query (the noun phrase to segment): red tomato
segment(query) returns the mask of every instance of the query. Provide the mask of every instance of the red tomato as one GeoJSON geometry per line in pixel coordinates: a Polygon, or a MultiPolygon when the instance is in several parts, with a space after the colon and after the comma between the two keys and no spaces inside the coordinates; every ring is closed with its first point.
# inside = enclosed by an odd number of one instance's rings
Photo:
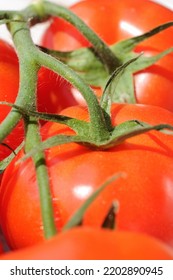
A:
{"type": "MultiPolygon", "coordinates": [[[[82,19],[109,45],[116,43],[118,41],[139,35],[144,33],[159,25],[173,20],[173,12],[170,10],[158,4],[151,1],[142,0],[126,0],[122,1],[114,0],[84,0],[72,6],[71,10],[82,19]],[[105,16],[106,13],[110,16],[105,16]],[[158,16],[152,16],[156,14],[158,16]]],[[[173,55],[171,54],[162,59],[153,66],[135,74],[134,76],[136,101],[137,103],[155,105],[160,106],[166,109],[173,111],[173,103],[172,99],[173,91],[173,55]]],[[[67,51],[90,45],[88,41],[70,24],[59,18],[54,18],[43,37],[43,45],[46,47],[63,51],[67,51]]],[[[173,29],[172,27],[164,31],[141,43],[139,47],[134,50],[138,52],[143,51],[148,57],[159,53],[160,51],[173,46],[173,29]]],[[[79,104],[84,104],[83,100],[78,92],[77,96],[74,95],[79,104]]],[[[98,88],[95,93],[100,97],[100,91],[98,88]]]]}
{"type": "MultiPolygon", "coordinates": [[[[108,44],[113,44],[117,41],[143,34],[144,33],[159,25],[173,20],[173,12],[159,4],[153,2],[149,0],[125,0],[121,1],[115,0],[84,0],[72,6],[70,10],[77,15],[101,37],[108,44]]],[[[58,18],[54,18],[43,37],[43,44],[47,47],[64,51],[72,50],[84,46],[89,46],[89,43],[73,26],[62,19],[58,18]]],[[[169,28],[168,30],[156,35],[152,38],[148,39],[144,45],[161,50],[172,46],[172,38],[173,28],[169,28]]]]}
{"type": "MultiPolygon", "coordinates": [[[[173,55],[168,55],[163,58],[153,65],[135,74],[134,77],[135,92],[136,98],[137,103],[144,104],[155,105],[164,108],[173,112],[173,100],[172,96],[173,92],[173,55]]],[[[159,51],[154,51],[148,48],[145,52],[145,56],[150,56],[157,55],[159,51]]],[[[140,52],[142,48],[138,48],[137,51],[140,52]]]]}
{"type": "MultiPolygon", "coordinates": [[[[110,184],[92,204],[86,214],[84,220],[84,225],[89,225],[95,227],[100,227],[103,222],[111,204],[116,199],[119,203],[119,210],[116,216],[117,229],[128,230],[147,233],[160,239],[173,246],[173,218],[172,214],[173,208],[173,151],[172,146],[173,140],[173,136],[164,134],[160,132],[152,131],[129,139],[120,145],[104,151],[94,150],[87,147],[74,143],[61,145],[47,150],[46,155],[47,165],[50,178],[51,190],[55,215],[55,222],[59,231],[71,216],[82,204],[90,194],[105,182],[107,178],[119,172],[123,172],[127,175],[110,184]]],[[[3,177],[0,192],[0,202],[1,224],[3,232],[8,243],[13,248],[18,248],[28,246],[44,239],[42,220],[40,212],[40,204],[35,172],[32,161],[29,159],[24,162],[16,164],[17,160],[22,157],[23,153],[20,153],[6,169],[3,177]]],[[[153,124],[166,123],[173,125],[173,113],[158,107],[142,105],[117,104],[112,107],[112,121],[114,125],[118,124],[131,119],[136,119],[153,124]]],[[[48,123],[42,127],[42,132],[43,139],[58,134],[74,134],[74,132],[62,124],[48,123]]],[[[88,120],[88,114],[86,108],[75,106],[62,111],[62,114],[76,118],[88,120]]]]}
{"type": "MultiPolygon", "coordinates": [[[[19,82],[18,64],[18,60],[14,50],[10,45],[2,40],[0,40],[0,95],[0,101],[5,101],[9,102],[14,103],[18,92],[19,82]]],[[[22,142],[23,138],[23,127],[21,122],[9,135],[3,142],[10,146],[10,148],[15,149],[16,149],[18,145],[22,142]],[[15,136],[18,135],[17,137],[15,136]]],[[[11,107],[4,105],[0,105],[0,123],[2,122],[10,111],[11,107]]],[[[7,156],[11,153],[11,150],[5,146],[1,144],[0,147],[0,160],[4,159],[7,156]]]]}
{"type": "Polygon", "coordinates": [[[0,244],[0,255],[3,251],[3,247],[1,243],[0,244]]]}
{"type": "MultiPolygon", "coordinates": [[[[66,91],[66,86],[67,82],[63,81],[61,84],[60,77],[57,83],[57,75],[47,70],[47,69],[42,68],[39,72],[38,79],[38,92],[37,90],[38,98],[38,110],[44,112],[53,113],[57,113],[64,108],[70,105],[75,105],[76,103],[73,97],[69,97],[69,85],[66,91]],[[63,96],[60,96],[59,91],[62,93],[64,90],[63,96]]],[[[0,101],[5,101],[9,102],[14,103],[18,93],[19,83],[19,65],[17,56],[13,48],[7,43],[0,39],[0,86],[1,84],[0,93],[0,101]]],[[[4,158],[10,154],[12,148],[14,151],[22,141],[24,136],[24,132],[22,122],[9,134],[9,136],[2,142],[8,145],[11,149],[6,146],[1,144],[0,147],[0,160],[4,159],[4,158]]],[[[10,111],[11,107],[4,105],[0,105],[0,123],[3,121],[10,111]]]]}
{"type": "Polygon", "coordinates": [[[99,229],[94,229],[89,227],[87,228],[76,228],[57,235],[51,239],[31,247],[4,254],[0,256],[0,260],[35,260],[80,260],[117,260],[173,260],[173,253],[172,248],[161,242],[161,241],[149,236],[132,232],[120,231],[115,231],[99,229]]]}
{"type": "Polygon", "coordinates": [[[1,243],[0,246],[0,255],[3,251],[3,249],[1,243]]]}
{"type": "Polygon", "coordinates": [[[1,229],[0,227],[0,254],[1,254],[7,250],[7,246],[4,240],[3,233],[2,235],[1,229]]]}
{"type": "Polygon", "coordinates": [[[58,113],[63,109],[70,106],[77,105],[77,102],[71,93],[71,85],[55,73],[54,72],[42,67],[39,72],[38,77],[38,85],[37,89],[38,103],[38,111],[43,112],[54,113],[58,113]]]}

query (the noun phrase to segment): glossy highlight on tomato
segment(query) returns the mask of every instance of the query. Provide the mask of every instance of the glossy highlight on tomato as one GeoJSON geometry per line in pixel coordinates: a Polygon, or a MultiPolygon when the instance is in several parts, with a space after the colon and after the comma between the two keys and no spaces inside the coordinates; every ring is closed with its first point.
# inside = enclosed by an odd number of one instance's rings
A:
{"type": "MultiPolygon", "coordinates": [[[[173,74],[173,55],[171,54],[166,56],[158,61],[153,65],[135,74],[134,76],[135,94],[137,103],[144,104],[159,106],[171,111],[173,111],[173,100],[172,96],[173,92],[173,78],[172,80],[173,74]]],[[[145,56],[151,56],[158,55],[159,52],[151,49],[153,48],[148,48],[145,52],[145,56]]],[[[145,49],[143,48],[138,48],[135,50],[139,53],[145,49]]]]}
{"type": "MultiPolygon", "coordinates": [[[[121,1],[115,0],[85,0],[77,3],[70,7],[70,10],[78,16],[100,36],[107,44],[111,45],[118,41],[140,35],[166,22],[172,21],[173,17],[173,12],[162,5],[149,0],[125,0],[121,1]],[[157,17],[152,15],[157,14],[157,17]]],[[[88,41],[70,24],[64,20],[59,18],[54,18],[43,37],[43,43],[45,47],[56,49],[63,51],[69,51],[81,47],[90,45],[88,41]]],[[[172,27],[167,30],[148,39],[142,45],[154,48],[158,50],[163,50],[172,46],[172,35],[173,29],[172,27]]]]}
{"type": "MultiPolygon", "coordinates": [[[[83,224],[94,227],[100,227],[103,222],[112,202],[117,200],[119,207],[116,217],[116,225],[119,230],[127,230],[139,232],[143,232],[156,237],[173,247],[173,218],[172,214],[173,206],[173,150],[172,146],[173,136],[165,134],[161,132],[153,131],[130,138],[118,146],[103,151],[91,149],[89,147],[73,143],[69,144],[65,144],[46,150],[46,160],[49,174],[55,218],[55,222],[58,230],[60,231],[73,214],[94,191],[106,181],[109,177],[123,171],[125,176],[110,184],[89,207],[83,220],[83,224]]],[[[19,163],[18,161],[23,155],[22,151],[12,162],[5,171],[2,181],[0,192],[0,202],[1,226],[6,239],[10,247],[14,249],[28,246],[38,242],[44,240],[43,227],[40,209],[40,203],[35,171],[32,161],[30,159],[19,163]]],[[[114,104],[112,107],[112,124],[116,125],[128,120],[138,120],[152,124],[156,124],[165,123],[173,125],[173,114],[170,112],[161,108],[153,106],[122,104],[114,104]]],[[[69,135],[75,133],[65,125],[49,122],[42,127],[41,132],[43,140],[54,135],[61,134],[69,135]]],[[[86,107],[74,106],[63,110],[62,114],[68,116],[84,120],[88,120],[88,113],[86,107]]]]}
{"type": "Polygon", "coordinates": [[[22,259],[29,260],[125,260],[173,260],[173,252],[171,248],[159,240],[147,235],[132,232],[107,230],[103,229],[95,229],[87,227],[85,228],[74,228],[63,233],[58,234],[49,240],[42,242],[37,245],[7,253],[0,256],[0,260],[18,260],[22,259]]]}

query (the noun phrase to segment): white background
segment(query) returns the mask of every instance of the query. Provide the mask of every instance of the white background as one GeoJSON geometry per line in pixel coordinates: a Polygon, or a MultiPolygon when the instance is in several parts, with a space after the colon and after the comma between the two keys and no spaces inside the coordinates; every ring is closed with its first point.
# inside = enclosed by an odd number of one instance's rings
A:
{"type": "MultiPolygon", "coordinates": [[[[19,10],[26,7],[29,4],[37,0],[0,0],[0,10],[15,9],[19,10]]],[[[33,28],[32,33],[33,39],[36,43],[40,43],[39,42],[38,32],[41,35],[44,30],[45,26],[46,25],[40,25],[42,26],[37,26],[33,28]]],[[[0,38],[2,38],[10,42],[11,42],[11,39],[9,34],[4,25],[0,25],[0,38]]],[[[50,0],[53,2],[67,6],[71,5],[77,2],[79,2],[79,0],[50,0]]],[[[154,0],[152,1],[160,3],[163,5],[173,10],[173,0],[154,0]]],[[[122,1],[124,0],[120,0],[122,1]]]]}
{"type": "MultiPolygon", "coordinates": [[[[24,7],[28,4],[34,1],[35,0],[0,0],[0,9],[6,9],[13,8],[11,9],[19,8],[19,9],[24,7]]],[[[67,6],[77,2],[79,2],[79,0],[52,0],[52,2],[54,2],[65,5],[67,6]]],[[[172,7],[173,9],[173,0],[153,0],[156,2],[162,3],[164,5],[168,7],[172,7]]],[[[124,0],[120,0],[122,1],[124,0]]]]}

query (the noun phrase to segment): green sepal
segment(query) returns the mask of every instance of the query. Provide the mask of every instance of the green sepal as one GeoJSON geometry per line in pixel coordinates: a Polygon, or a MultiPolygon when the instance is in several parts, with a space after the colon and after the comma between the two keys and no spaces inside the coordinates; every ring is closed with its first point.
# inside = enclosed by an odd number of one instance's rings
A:
{"type": "Polygon", "coordinates": [[[138,36],[132,37],[133,38],[123,40],[118,42],[111,46],[112,51],[118,54],[122,57],[124,54],[124,53],[128,53],[132,51],[137,45],[143,41],[144,41],[149,38],[152,37],[157,34],[163,31],[172,26],[173,26],[173,21],[171,21],[158,26],[138,36]],[[123,53],[122,53],[122,49],[125,52],[123,53]]]}
{"type": "Polygon", "coordinates": [[[89,197],[82,205],[73,215],[70,219],[65,225],[62,230],[63,231],[68,230],[72,228],[81,224],[83,218],[86,212],[89,207],[95,200],[104,189],[110,184],[114,181],[123,176],[123,174],[121,173],[117,173],[119,174],[116,174],[107,179],[96,191],[92,193],[89,197]]]}
{"type": "Polygon", "coordinates": [[[13,22],[25,22],[23,20],[15,19],[0,19],[0,25],[7,24],[13,22]]]}
{"type": "Polygon", "coordinates": [[[0,162],[0,173],[2,173],[7,167],[17,154],[23,147],[24,146],[24,142],[22,142],[11,154],[1,161],[0,162]]]}
{"type": "Polygon", "coordinates": [[[78,143],[92,149],[92,148],[96,148],[98,150],[106,150],[116,146],[122,143],[126,140],[130,138],[147,132],[153,130],[160,131],[165,134],[172,135],[173,135],[173,126],[166,124],[150,125],[141,121],[137,120],[130,120],[120,124],[115,127],[112,133],[107,141],[103,141],[97,142],[93,141],[89,136],[87,137],[82,137],[79,135],[63,135],[61,134],[53,136],[40,143],[40,145],[35,147],[20,159],[20,161],[23,161],[30,157],[34,154],[39,151],[42,151],[59,145],[73,143],[78,143]]]}
{"type": "Polygon", "coordinates": [[[170,124],[165,124],[151,125],[147,123],[143,122],[139,120],[131,120],[124,122],[116,126],[113,131],[109,141],[106,144],[105,142],[105,147],[103,146],[102,148],[107,148],[114,147],[122,143],[126,140],[132,137],[148,132],[153,130],[158,131],[160,131],[165,134],[172,135],[173,135],[173,126],[169,125],[170,124]]]}
{"type": "Polygon", "coordinates": [[[39,146],[36,146],[22,157],[19,161],[23,161],[30,157],[31,157],[36,153],[40,151],[43,151],[52,147],[54,147],[60,145],[72,143],[80,143],[82,144],[86,142],[86,139],[82,139],[82,138],[76,135],[64,135],[60,134],[58,135],[57,135],[50,137],[47,139],[41,142],[39,146]]]}
{"type": "Polygon", "coordinates": [[[54,122],[67,125],[69,127],[79,134],[88,135],[89,133],[89,123],[87,122],[66,116],[54,114],[45,113],[29,110],[26,108],[24,108],[15,104],[4,101],[2,101],[1,103],[0,101],[0,105],[7,105],[14,108],[15,109],[22,114],[25,119],[25,116],[32,116],[36,118],[37,119],[39,119],[47,121],[54,122]]]}
{"type": "Polygon", "coordinates": [[[128,89],[131,94],[133,90],[133,89],[131,81],[132,77],[130,70],[131,65],[135,64],[135,63],[140,57],[140,55],[129,60],[115,70],[110,77],[105,86],[100,103],[101,106],[108,115],[110,115],[110,109],[112,104],[115,98],[118,101],[123,103],[127,101],[127,99],[131,97],[131,103],[134,103],[134,99],[133,94],[129,95],[127,93],[126,88],[128,89]]]}
{"type": "MultiPolygon", "coordinates": [[[[116,71],[112,74],[107,83],[107,84],[110,83],[110,79],[112,81],[112,85],[109,86],[109,87],[111,98],[110,102],[115,103],[136,103],[136,100],[134,86],[133,74],[150,66],[151,66],[165,56],[170,53],[173,52],[173,47],[170,48],[158,54],[151,57],[147,57],[141,53],[142,55],[137,59],[135,59],[137,55],[137,53],[133,52],[128,56],[128,60],[123,61],[124,65],[129,62],[134,62],[129,64],[127,68],[123,70],[123,74],[119,75],[118,82],[117,84],[117,77],[116,77],[114,82],[113,76],[115,75],[116,71]]],[[[120,69],[121,65],[120,67],[117,69],[120,69]]]]}
{"type": "MultiPolygon", "coordinates": [[[[40,47],[43,51],[51,55],[60,60],[71,68],[76,72],[84,79],[86,83],[92,86],[104,88],[110,79],[110,76],[106,70],[103,64],[96,53],[93,48],[82,48],[69,52],[63,52],[51,50],[44,48],[40,47]]],[[[112,97],[111,102],[115,102],[120,103],[124,102],[129,103],[136,103],[136,100],[134,87],[133,74],[150,66],[155,63],[163,57],[172,52],[173,52],[173,48],[172,47],[160,53],[159,54],[151,57],[147,57],[143,55],[129,67],[124,71],[123,76],[119,78],[118,84],[116,85],[116,89],[113,94],[111,94],[112,97]]],[[[135,58],[138,54],[133,51],[137,45],[143,41],[168,28],[173,26],[173,22],[168,22],[155,28],[141,35],[128,39],[118,42],[111,46],[110,48],[117,58],[119,62],[117,69],[130,60],[135,58]]]]}
{"type": "Polygon", "coordinates": [[[85,82],[96,87],[100,87],[107,78],[108,74],[103,64],[92,47],[88,48],[81,48],[73,51],[65,52],[51,50],[43,47],[39,47],[42,51],[46,53],[51,55],[62,62],[67,65],[76,72],[85,80],[85,82]]]}

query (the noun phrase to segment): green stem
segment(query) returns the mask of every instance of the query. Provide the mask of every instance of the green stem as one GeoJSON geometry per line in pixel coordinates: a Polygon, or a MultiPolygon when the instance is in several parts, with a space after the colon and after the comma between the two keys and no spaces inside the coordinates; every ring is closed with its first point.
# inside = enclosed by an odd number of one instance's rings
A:
{"type": "Polygon", "coordinates": [[[8,19],[12,19],[14,15],[14,14],[18,15],[21,13],[18,11],[11,11],[1,10],[0,13],[0,20],[8,19]]]}
{"type": "Polygon", "coordinates": [[[105,117],[96,96],[89,86],[83,81],[77,73],[76,73],[70,68],[61,62],[54,58],[38,50],[36,58],[39,64],[51,69],[60,75],[67,80],[76,88],[80,91],[86,101],[88,107],[90,118],[90,128],[91,126],[90,133],[94,136],[95,136],[96,141],[101,139],[104,140],[108,139],[109,135],[109,127],[107,126],[107,122],[105,121],[105,117]]]}
{"type": "MultiPolygon", "coordinates": [[[[37,49],[34,45],[30,36],[30,31],[26,23],[9,23],[9,29],[12,35],[13,39],[19,59],[20,69],[20,87],[18,96],[16,101],[16,105],[23,107],[27,106],[27,108],[35,110],[36,108],[36,95],[37,77],[38,71],[40,67],[34,57],[34,54],[37,53],[37,49]]],[[[56,231],[51,195],[50,191],[49,178],[47,169],[46,165],[44,152],[40,151],[33,155],[33,161],[35,165],[36,169],[36,174],[39,188],[42,214],[44,231],[46,239],[51,237],[51,236],[55,235],[56,231]]],[[[36,121],[34,117],[28,117],[26,124],[26,136],[25,151],[28,152],[36,145],[39,145],[41,141],[40,136],[38,123],[36,121]]],[[[12,111],[5,120],[6,130],[12,117],[15,118],[15,124],[20,118],[20,114],[13,108],[12,111]]]]}
{"type": "MultiPolygon", "coordinates": [[[[36,170],[36,176],[38,184],[41,204],[42,218],[45,237],[46,239],[50,238],[55,235],[57,231],[56,228],[54,218],[54,214],[52,202],[52,196],[50,190],[50,186],[48,173],[44,154],[42,151],[37,151],[32,157],[36,170]]],[[[40,146],[41,140],[38,129],[38,122],[33,117],[29,117],[28,121],[26,125],[26,138],[25,151],[26,153],[30,151],[36,145],[40,146]]]]}
{"type": "Polygon", "coordinates": [[[52,16],[59,17],[64,19],[68,22],[75,26],[88,40],[92,45],[97,54],[98,55],[105,66],[108,72],[108,73],[112,73],[120,64],[119,60],[103,40],[91,29],[78,17],[72,12],[68,9],[59,5],[45,1],[38,1],[37,3],[33,4],[26,9],[25,11],[26,15],[27,13],[31,15],[33,14],[34,17],[38,17],[38,13],[39,13],[41,17],[45,17],[52,16]]]}

